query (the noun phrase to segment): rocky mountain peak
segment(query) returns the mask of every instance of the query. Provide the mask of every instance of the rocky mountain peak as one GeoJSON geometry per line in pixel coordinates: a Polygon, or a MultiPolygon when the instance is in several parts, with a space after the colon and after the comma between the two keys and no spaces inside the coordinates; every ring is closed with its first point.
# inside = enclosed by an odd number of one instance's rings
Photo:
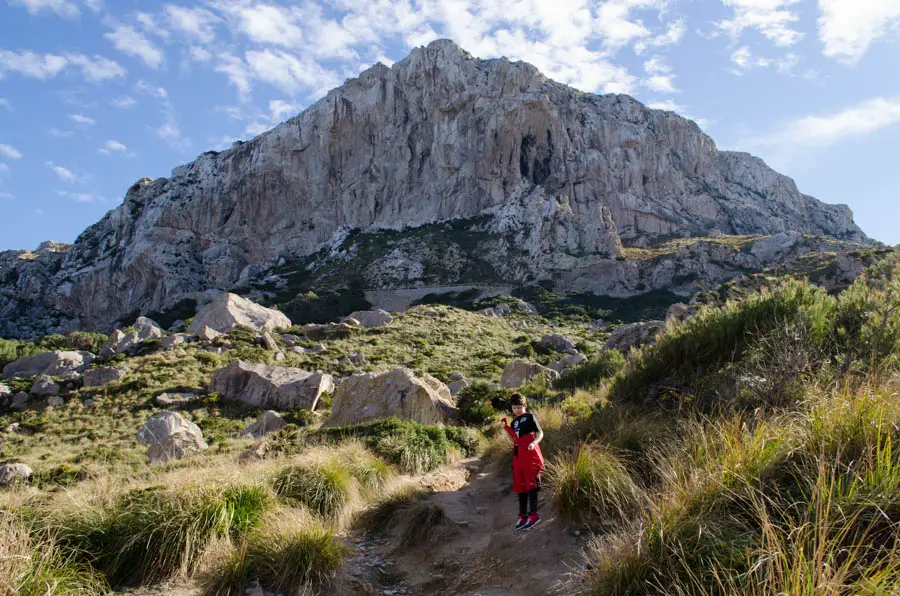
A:
{"type": "Polygon", "coordinates": [[[420,285],[438,277],[450,282],[487,276],[511,284],[571,280],[577,287],[593,287],[592,277],[614,266],[624,247],[643,247],[675,237],[727,234],[774,234],[789,231],[865,241],[846,206],[826,205],[798,192],[795,183],[746,153],[721,152],[695,124],[670,112],[652,110],[625,95],[593,95],[553,82],[527,63],[476,59],[449,40],[437,40],[391,66],[376,65],[332,91],[302,113],[251,140],[221,152],[210,151],[173,170],[170,178],[142,179],[129,188],[122,204],[83,232],[63,258],[44,259],[22,276],[21,258],[0,257],[0,274],[18,280],[0,290],[0,334],[19,335],[48,326],[106,328],[135,313],[159,312],[212,290],[230,290],[276,263],[304,259],[339,246],[351,232],[365,235],[388,229],[405,234],[395,255],[378,254],[370,265],[384,284],[420,285]],[[406,258],[410,245],[420,247],[425,227],[449,224],[451,258],[440,259],[455,266],[437,277],[406,258]],[[484,254],[504,266],[474,266],[484,254]]]}

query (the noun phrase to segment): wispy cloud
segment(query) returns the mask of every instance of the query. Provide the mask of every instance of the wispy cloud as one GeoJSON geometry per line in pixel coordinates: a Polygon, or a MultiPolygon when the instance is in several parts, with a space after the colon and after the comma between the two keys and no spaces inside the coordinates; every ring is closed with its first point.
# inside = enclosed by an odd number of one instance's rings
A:
{"type": "Polygon", "coordinates": [[[10,145],[0,144],[0,156],[2,156],[11,159],[19,159],[23,156],[16,148],[10,145]]]}
{"type": "Polygon", "coordinates": [[[127,96],[122,96],[124,97],[115,98],[109,101],[110,105],[119,109],[126,109],[134,106],[138,103],[133,97],[127,96]]]}
{"type": "Polygon", "coordinates": [[[215,26],[222,20],[207,9],[199,8],[190,8],[174,5],[166,5],[164,9],[169,23],[174,30],[182,32],[190,38],[205,44],[211,43],[215,37],[215,26]]]}
{"type": "Polygon", "coordinates": [[[818,21],[820,39],[824,46],[823,54],[849,64],[858,61],[866,52],[873,41],[888,34],[892,29],[896,31],[900,21],[900,3],[895,0],[861,0],[857,1],[835,0],[819,0],[821,15],[818,21]]]}
{"type": "Polygon", "coordinates": [[[118,77],[123,77],[127,71],[115,62],[101,56],[88,57],[82,54],[69,54],[61,55],[36,53],[29,50],[10,51],[6,50],[0,50],[0,79],[7,71],[42,80],[53,78],[65,70],[73,68],[81,70],[83,76],[86,81],[95,83],[118,77]]]}
{"type": "Polygon", "coordinates": [[[100,153],[106,154],[110,154],[115,152],[120,153],[125,153],[129,150],[125,145],[115,140],[107,140],[104,144],[99,150],[100,153]]]}
{"type": "Polygon", "coordinates": [[[177,111],[170,99],[166,89],[149,84],[143,81],[139,81],[134,88],[140,93],[157,99],[161,105],[162,123],[155,127],[151,127],[154,134],[159,138],[174,148],[181,150],[187,149],[191,144],[191,139],[185,136],[182,132],[177,111]]]}
{"type": "Polygon", "coordinates": [[[130,26],[124,25],[116,25],[111,33],[107,33],[104,37],[111,41],[118,50],[128,55],[134,56],[140,59],[150,68],[157,69],[162,65],[164,58],[162,51],[155,46],[150,40],[130,26]]]}
{"type": "Polygon", "coordinates": [[[82,193],[66,191],[57,191],[57,195],[62,197],[71,199],[79,203],[88,203],[105,202],[106,199],[101,195],[94,193],[82,193]]]}
{"type": "Polygon", "coordinates": [[[670,66],[665,61],[661,56],[654,56],[644,62],[644,69],[648,76],[643,82],[643,85],[652,91],[662,93],[674,93],[678,92],[674,85],[673,81],[675,77],[670,66]]]}
{"type": "Polygon", "coordinates": [[[798,14],[790,8],[801,0],[723,0],[724,5],[734,10],[733,18],[720,21],[716,25],[736,42],[740,39],[742,33],[747,29],[754,29],[778,46],[786,47],[796,44],[802,37],[802,33],[797,30],[795,26],[799,19],[798,14]]]}
{"type": "Polygon", "coordinates": [[[0,98],[0,107],[1,107],[7,110],[12,110],[12,106],[8,99],[4,98],[0,98]]]}
{"type": "Polygon", "coordinates": [[[52,162],[48,161],[47,165],[61,181],[69,183],[77,183],[80,179],[78,175],[74,172],[66,167],[57,165],[52,162]]]}
{"type": "Polygon", "coordinates": [[[47,12],[52,12],[61,17],[68,18],[75,18],[80,15],[80,11],[77,5],[70,0],[8,0],[11,5],[17,5],[26,8],[31,15],[38,15],[47,12]]]}
{"type": "Polygon", "coordinates": [[[69,114],[68,117],[73,121],[79,124],[90,126],[96,124],[96,120],[90,117],[81,114],[75,113],[77,114],[69,114]]]}

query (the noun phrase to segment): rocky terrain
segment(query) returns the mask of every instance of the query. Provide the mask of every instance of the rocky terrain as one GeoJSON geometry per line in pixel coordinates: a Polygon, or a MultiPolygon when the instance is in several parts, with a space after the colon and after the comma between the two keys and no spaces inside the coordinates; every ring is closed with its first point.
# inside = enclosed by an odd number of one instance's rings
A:
{"type": "Polygon", "coordinates": [[[35,250],[0,253],[0,336],[25,337],[74,329],[111,330],[141,314],[161,313],[207,302],[221,290],[256,287],[277,266],[313,276],[339,268],[352,272],[364,289],[491,283],[519,285],[548,281],[559,291],[575,290],[624,296],[668,286],[685,292],[689,276],[711,284],[750,268],[772,265],[770,247],[740,255],[723,255],[717,243],[698,245],[652,266],[634,259],[628,249],[653,249],[677,237],[774,236],[776,245],[794,242],[785,232],[821,236],[847,243],[866,242],[847,207],[824,204],[799,192],[793,182],[750,155],[723,151],[691,121],[670,112],[652,110],[628,96],[586,94],[549,80],[528,63],[476,59],[449,41],[436,41],[390,67],[378,64],[328,94],[304,112],[252,140],[175,168],[169,178],[140,180],[129,189],[122,204],[82,233],[72,246],[47,243],[35,250]]]}

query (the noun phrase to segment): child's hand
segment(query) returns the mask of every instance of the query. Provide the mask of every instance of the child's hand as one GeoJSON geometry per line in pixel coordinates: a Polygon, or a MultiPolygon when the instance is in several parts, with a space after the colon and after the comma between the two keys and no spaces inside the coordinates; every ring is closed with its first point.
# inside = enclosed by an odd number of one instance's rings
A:
{"type": "Polygon", "coordinates": [[[535,443],[533,442],[528,444],[527,449],[529,451],[533,451],[535,447],[535,443]]]}
{"type": "Polygon", "coordinates": [[[505,417],[501,419],[501,423],[505,426],[509,425],[508,424],[508,419],[505,417]]]}

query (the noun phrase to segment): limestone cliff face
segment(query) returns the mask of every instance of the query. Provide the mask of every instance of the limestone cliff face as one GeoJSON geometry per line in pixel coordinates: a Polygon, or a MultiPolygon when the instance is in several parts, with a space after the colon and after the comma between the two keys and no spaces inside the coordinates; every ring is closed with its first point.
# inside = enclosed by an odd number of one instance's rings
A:
{"type": "MultiPolygon", "coordinates": [[[[484,229],[529,255],[530,275],[544,267],[576,273],[620,253],[623,245],[640,247],[669,236],[705,235],[714,230],[729,234],[771,234],[790,230],[851,240],[866,240],[846,206],[828,206],[798,192],[793,182],[747,154],[723,152],[694,123],[669,112],[652,110],[626,95],[590,95],[548,80],[531,64],[475,59],[450,41],[436,41],[389,68],[380,63],[330,93],[301,114],[250,141],[220,153],[210,152],[174,170],[169,179],[141,180],[129,190],[122,204],[79,237],[55,271],[0,292],[0,313],[27,312],[40,319],[45,311],[69,315],[61,326],[107,328],[129,313],[162,311],[190,294],[214,288],[227,289],[265,269],[273,260],[303,256],[339,244],[349,231],[400,230],[443,221],[487,217],[484,229]]],[[[25,331],[6,320],[0,334],[19,335],[25,331]]],[[[8,253],[3,263],[16,261],[8,253]]]]}

